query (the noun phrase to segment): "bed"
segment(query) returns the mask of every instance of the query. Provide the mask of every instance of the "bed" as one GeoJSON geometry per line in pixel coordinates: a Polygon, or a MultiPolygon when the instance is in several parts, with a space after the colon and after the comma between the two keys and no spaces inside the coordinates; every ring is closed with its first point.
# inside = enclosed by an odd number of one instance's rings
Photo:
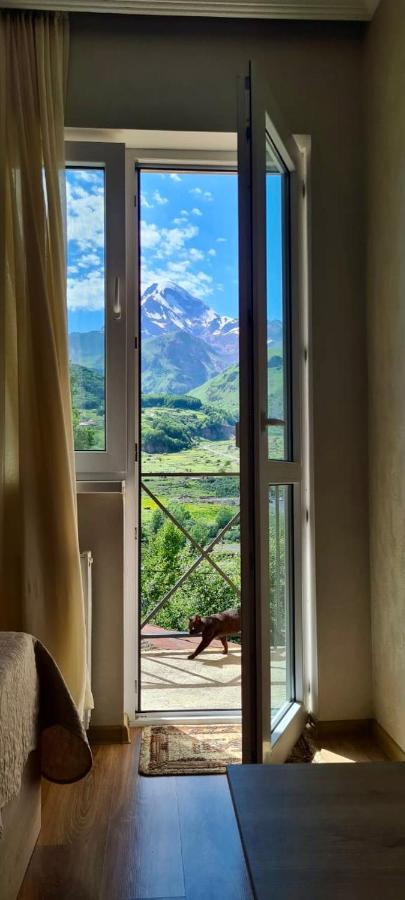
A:
{"type": "Polygon", "coordinates": [[[13,632],[0,632],[0,900],[15,900],[40,830],[41,776],[58,783],[69,783],[84,777],[92,766],[91,752],[76,708],[57,666],[43,645],[31,635],[13,632]]]}

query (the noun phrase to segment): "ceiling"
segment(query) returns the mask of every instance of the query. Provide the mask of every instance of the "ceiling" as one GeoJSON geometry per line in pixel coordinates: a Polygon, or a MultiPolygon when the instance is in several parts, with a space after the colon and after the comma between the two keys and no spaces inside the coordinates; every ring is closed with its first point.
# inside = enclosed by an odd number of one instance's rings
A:
{"type": "Polygon", "coordinates": [[[315,20],[355,20],[366,21],[371,20],[380,0],[277,0],[222,0],[148,0],[83,0],[1,0],[1,7],[43,9],[55,9],[82,12],[121,13],[145,15],[198,16],[225,18],[315,20]]]}

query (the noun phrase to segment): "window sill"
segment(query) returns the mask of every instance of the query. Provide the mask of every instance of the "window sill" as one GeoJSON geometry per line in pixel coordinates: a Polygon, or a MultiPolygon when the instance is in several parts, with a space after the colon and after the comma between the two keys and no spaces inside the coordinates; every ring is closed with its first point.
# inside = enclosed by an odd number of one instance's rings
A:
{"type": "Polygon", "coordinates": [[[90,493],[119,493],[121,494],[125,492],[125,481],[112,481],[82,480],[84,481],[76,480],[76,490],[77,494],[90,493]]]}

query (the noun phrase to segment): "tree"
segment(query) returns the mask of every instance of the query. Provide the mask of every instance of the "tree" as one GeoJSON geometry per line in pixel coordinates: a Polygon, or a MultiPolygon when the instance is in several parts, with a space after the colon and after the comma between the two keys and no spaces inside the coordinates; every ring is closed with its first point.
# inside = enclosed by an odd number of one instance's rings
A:
{"type": "Polygon", "coordinates": [[[80,414],[78,409],[73,404],[72,409],[73,432],[74,442],[74,448],[76,451],[85,450],[89,450],[95,445],[96,439],[96,432],[94,427],[80,424],[80,414]]]}

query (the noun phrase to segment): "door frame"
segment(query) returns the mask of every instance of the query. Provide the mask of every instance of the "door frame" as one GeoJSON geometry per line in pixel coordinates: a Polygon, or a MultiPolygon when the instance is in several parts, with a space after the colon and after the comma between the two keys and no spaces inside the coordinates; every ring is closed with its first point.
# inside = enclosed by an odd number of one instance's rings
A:
{"type": "MultiPolygon", "coordinates": [[[[261,666],[264,660],[259,621],[244,623],[243,672],[248,671],[248,677],[242,679],[242,696],[244,745],[243,752],[244,761],[282,761],[302,729],[308,708],[305,670],[311,665],[311,687],[313,695],[316,687],[314,559],[314,541],[310,541],[310,564],[301,566],[302,556],[308,557],[308,534],[313,535],[312,466],[312,439],[310,353],[310,328],[309,201],[309,175],[310,139],[305,137],[281,139],[274,126],[270,123],[272,139],[277,138],[277,146],[285,150],[287,145],[289,158],[293,157],[298,180],[307,184],[305,198],[296,189],[291,193],[291,289],[296,300],[301,322],[296,317],[292,324],[295,347],[306,350],[293,355],[293,365],[295,392],[293,402],[301,412],[296,412],[302,422],[301,432],[303,447],[302,493],[299,498],[300,511],[296,510],[306,534],[305,541],[298,540],[300,528],[295,529],[295,564],[302,572],[300,591],[295,607],[296,702],[286,708],[280,721],[275,721],[271,739],[263,752],[262,734],[254,725],[259,722],[258,707],[262,710],[264,699],[263,685],[256,695],[257,701],[252,697],[252,683],[257,683],[259,669],[254,651],[259,640],[261,666]],[[309,627],[304,607],[305,597],[311,608],[309,627]],[[310,648],[309,655],[302,650],[303,639],[310,648]],[[304,640],[309,631],[312,635],[310,644],[304,640]]],[[[139,322],[135,303],[128,302],[128,472],[126,488],[125,597],[124,623],[125,681],[125,708],[130,710],[131,724],[140,726],[150,722],[173,722],[214,720],[216,716],[210,714],[202,719],[198,712],[176,713],[169,716],[138,712],[139,660],[135,658],[133,637],[139,628],[138,605],[138,559],[134,560],[134,537],[139,526],[139,511],[137,505],[137,466],[133,449],[139,441],[138,425],[135,414],[139,401],[139,322]]],[[[232,168],[240,163],[235,154],[228,151],[194,153],[174,151],[127,149],[126,154],[126,224],[128,297],[137,297],[139,281],[139,266],[136,218],[134,214],[134,198],[137,194],[136,167],[173,167],[180,165],[192,168],[232,168]]],[[[273,462],[272,483],[286,484],[285,462],[273,462]]],[[[240,721],[240,714],[228,716],[221,712],[217,719],[240,721]]],[[[238,155],[250,152],[238,143],[238,155]]],[[[241,452],[241,510],[242,504],[242,470],[242,456],[241,452]]],[[[244,508],[249,509],[249,498],[245,498],[244,508]]],[[[239,312],[241,332],[242,328],[240,308],[239,312]]],[[[241,114],[247,114],[244,105],[241,114]]]]}
{"type": "MultiPolygon", "coordinates": [[[[126,610],[124,638],[127,648],[125,670],[128,697],[135,694],[134,719],[130,716],[131,725],[168,723],[222,721],[238,724],[241,720],[241,709],[232,710],[175,710],[166,712],[142,711],[140,707],[141,678],[140,673],[141,656],[139,635],[140,631],[139,579],[140,569],[140,505],[141,451],[140,416],[135,415],[140,408],[141,370],[140,304],[128,302],[129,330],[131,336],[128,346],[128,482],[126,491],[128,511],[127,528],[127,571],[126,610]],[[128,632],[136,636],[137,644],[135,660],[130,658],[133,654],[133,643],[129,643],[128,632]],[[136,574],[130,563],[130,552],[135,558],[136,574]],[[134,533],[136,542],[134,555],[133,546],[134,533]]],[[[139,190],[139,171],[182,169],[186,171],[217,172],[237,172],[237,152],[225,150],[210,150],[196,151],[127,149],[126,154],[127,204],[127,221],[126,225],[127,245],[128,297],[138,298],[140,290],[139,217],[140,213],[139,190]]]]}
{"type": "Polygon", "coordinates": [[[306,716],[306,707],[303,642],[304,596],[303,575],[309,576],[303,565],[304,532],[313,522],[311,503],[311,523],[309,517],[309,484],[307,476],[311,469],[311,460],[304,466],[303,449],[308,450],[308,442],[303,443],[302,434],[311,431],[308,416],[308,396],[303,394],[304,370],[309,368],[308,335],[303,332],[303,307],[308,301],[308,244],[304,245],[304,225],[309,222],[305,183],[302,179],[302,147],[280,124],[279,114],[264,99],[259,80],[250,65],[248,73],[239,79],[238,114],[239,228],[240,338],[241,502],[241,554],[243,650],[242,658],[243,762],[274,762],[279,754],[282,729],[287,725],[293,735],[301,730],[306,716]],[[290,363],[288,376],[292,379],[290,412],[293,437],[293,454],[290,461],[273,461],[268,458],[267,437],[267,345],[266,238],[266,146],[267,136],[289,177],[288,227],[289,257],[290,363]],[[268,491],[270,485],[291,485],[293,496],[293,567],[294,629],[293,648],[296,676],[294,698],[276,719],[273,731],[271,722],[268,491]]]}

